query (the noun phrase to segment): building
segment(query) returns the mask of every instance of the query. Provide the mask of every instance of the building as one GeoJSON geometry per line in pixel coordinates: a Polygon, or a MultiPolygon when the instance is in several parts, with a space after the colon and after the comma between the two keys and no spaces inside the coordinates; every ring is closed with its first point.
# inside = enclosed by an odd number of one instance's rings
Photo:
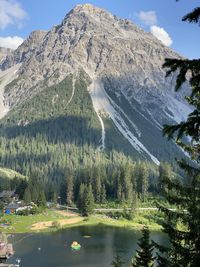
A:
{"type": "Polygon", "coordinates": [[[19,205],[15,203],[11,202],[13,203],[11,203],[6,206],[5,205],[4,212],[6,214],[12,214],[16,213],[16,211],[19,207],[19,205]]]}
{"type": "Polygon", "coordinates": [[[5,190],[1,192],[0,195],[0,200],[2,200],[6,198],[7,198],[10,199],[8,198],[12,199],[16,197],[15,191],[7,191],[5,190]]]}

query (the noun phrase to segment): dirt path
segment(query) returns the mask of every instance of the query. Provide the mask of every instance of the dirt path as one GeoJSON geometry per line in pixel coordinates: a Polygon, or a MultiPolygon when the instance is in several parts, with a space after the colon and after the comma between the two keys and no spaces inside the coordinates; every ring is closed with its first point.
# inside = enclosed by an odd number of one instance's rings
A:
{"type": "MultiPolygon", "coordinates": [[[[37,231],[46,229],[53,226],[53,224],[55,221],[48,221],[46,222],[39,222],[32,225],[31,230],[37,231]]],[[[84,218],[80,217],[76,216],[78,217],[67,219],[60,219],[56,220],[56,222],[58,222],[62,228],[63,225],[64,226],[73,224],[83,221],[84,218]]]]}
{"type": "Polygon", "coordinates": [[[56,213],[63,216],[72,217],[78,217],[80,216],[76,213],[71,211],[61,210],[55,210],[56,213]]]}

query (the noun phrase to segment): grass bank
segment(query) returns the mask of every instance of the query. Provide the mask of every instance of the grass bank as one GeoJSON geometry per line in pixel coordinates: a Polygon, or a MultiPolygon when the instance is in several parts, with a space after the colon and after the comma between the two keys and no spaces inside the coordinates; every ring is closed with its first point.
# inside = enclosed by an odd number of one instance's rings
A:
{"type": "Polygon", "coordinates": [[[15,214],[9,215],[5,215],[1,218],[1,222],[2,226],[5,222],[5,226],[4,227],[0,227],[0,231],[7,233],[22,233],[35,232],[31,230],[32,225],[39,222],[57,221],[57,220],[65,218],[64,216],[56,213],[55,211],[51,210],[45,210],[45,211],[39,214],[36,214],[27,216],[13,215],[15,214]]]}
{"type": "Polygon", "coordinates": [[[56,231],[59,229],[63,229],[87,225],[95,226],[96,225],[103,225],[115,227],[123,227],[136,230],[140,230],[144,225],[148,226],[150,230],[160,230],[161,226],[159,223],[161,220],[160,214],[157,212],[148,211],[138,212],[132,220],[128,220],[121,218],[111,218],[105,214],[99,214],[93,215],[87,218],[84,218],[76,214],[61,213],[55,210],[47,210],[40,214],[26,216],[12,215],[6,215],[2,218],[4,222],[8,222],[8,226],[0,227],[0,231],[7,233],[20,233],[43,232],[51,232],[56,231]]]}
{"type": "MultiPolygon", "coordinates": [[[[159,219],[157,212],[148,212],[144,211],[146,212],[138,213],[133,220],[120,219],[116,219],[110,218],[104,214],[105,215],[101,215],[97,214],[84,219],[81,223],[76,224],[75,226],[89,225],[93,226],[98,225],[103,225],[115,227],[120,227],[127,228],[135,230],[141,230],[145,224],[146,225],[148,226],[150,230],[162,230],[162,226],[157,222],[162,219],[160,217],[159,219]]],[[[70,226],[73,227],[73,225],[70,226]]]]}

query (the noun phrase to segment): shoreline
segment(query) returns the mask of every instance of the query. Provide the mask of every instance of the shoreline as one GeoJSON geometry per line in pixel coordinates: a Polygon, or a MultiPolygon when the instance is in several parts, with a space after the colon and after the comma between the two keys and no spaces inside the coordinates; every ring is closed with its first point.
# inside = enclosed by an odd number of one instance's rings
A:
{"type": "Polygon", "coordinates": [[[155,222],[148,222],[142,223],[134,222],[134,220],[130,221],[124,219],[120,219],[118,220],[98,215],[92,215],[89,217],[82,217],[78,215],[74,216],[76,217],[68,217],[64,219],[64,217],[59,217],[53,220],[53,223],[58,222],[57,228],[52,226],[52,221],[48,220],[38,220],[38,221],[23,228],[21,225],[23,225],[23,222],[18,221],[18,228],[17,226],[13,232],[13,229],[2,229],[0,230],[6,234],[30,234],[45,233],[49,233],[81,226],[106,226],[111,227],[124,228],[136,231],[140,231],[143,228],[144,224],[148,226],[150,231],[161,231],[163,227],[155,222]],[[68,221],[70,222],[71,218],[78,219],[79,220],[75,220],[75,223],[67,223],[68,221]],[[62,225],[59,225],[59,220],[61,221],[65,220],[66,224],[62,225]],[[39,226],[42,225],[47,225],[44,227],[35,227],[33,226],[38,224],[39,226]]]}

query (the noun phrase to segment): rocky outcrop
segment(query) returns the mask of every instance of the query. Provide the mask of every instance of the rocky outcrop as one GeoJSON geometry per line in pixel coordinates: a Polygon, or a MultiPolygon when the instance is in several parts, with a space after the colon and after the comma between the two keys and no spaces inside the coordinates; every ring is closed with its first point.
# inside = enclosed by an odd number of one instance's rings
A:
{"type": "Polygon", "coordinates": [[[6,56],[10,55],[10,53],[11,55],[13,50],[8,48],[0,47],[0,64],[1,66],[1,62],[5,60],[6,56]]]}
{"type": "Polygon", "coordinates": [[[103,123],[103,116],[108,116],[120,132],[136,150],[147,155],[155,162],[159,161],[145,148],[154,140],[146,141],[149,136],[157,136],[153,129],[157,128],[160,135],[163,124],[184,120],[190,109],[182,99],[182,95],[173,93],[175,77],[165,79],[165,71],[162,67],[165,58],[180,57],[176,52],[165,46],[150,33],[146,33],[131,21],[119,18],[104,10],[88,4],[77,6],[66,15],[60,25],[54,26],[49,32],[39,31],[33,32],[21,46],[0,63],[1,70],[5,70],[16,64],[22,63],[17,73],[18,77],[9,85],[4,93],[4,105],[12,109],[38,93],[46,86],[57,84],[71,73],[76,77],[80,70],[86,74],[90,81],[92,86],[88,89],[92,99],[94,107],[102,127],[102,143],[100,147],[104,149],[106,135],[103,123]]]}
{"type": "Polygon", "coordinates": [[[91,78],[94,76],[106,82],[111,82],[116,91],[122,91],[130,97],[133,91],[137,98],[141,98],[141,94],[148,95],[150,92],[151,98],[165,91],[171,91],[172,86],[171,81],[166,82],[165,73],[162,67],[165,58],[177,56],[177,54],[162,44],[151,34],[145,32],[130,21],[121,19],[104,10],[88,4],[76,6],[72,11],[68,13],[60,25],[54,27],[48,32],[39,31],[33,32],[27,40],[10,56],[1,64],[1,69],[6,69],[17,63],[23,63],[20,70],[21,78],[14,87],[11,94],[5,96],[12,107],[19,101],[15,101],[14,93],[17,89],[20,96],[20,102],[24,100],[37,92],[37,87],[41,87],[41,82],[45,81],[50,85],[60,81],[67,76],[68,73],[83,69],[91,78]],[[31,94],[24,94],[28,89],[35,87],[31,94]]]}
{"type": "Polygon", "coordinates": [[[0,63],[0,69],[3,71],[17,64],[27,61],[33,54],[35,50],[39,45],[42,41],[46,33],[46,31],[33,31],[27,39],[15,50],[11,53],[7,53],[7,55],[4,60],[0,63]]]}

